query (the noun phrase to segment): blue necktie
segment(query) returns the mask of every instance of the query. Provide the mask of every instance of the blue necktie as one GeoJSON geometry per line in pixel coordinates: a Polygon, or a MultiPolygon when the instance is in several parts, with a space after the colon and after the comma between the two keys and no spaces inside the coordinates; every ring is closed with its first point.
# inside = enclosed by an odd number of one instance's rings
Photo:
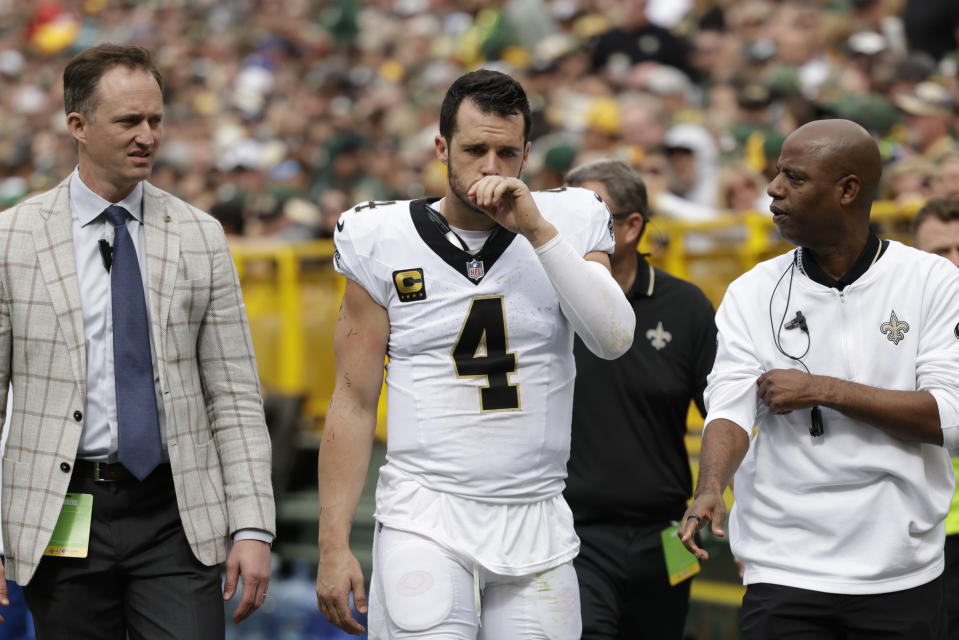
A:
{"type": "Polygon", "coordinates": [[[149,323],[140,269],[133,241],[126,227],[129,214],[123,207],[111,205],[104,212],[105,217],[115,228],[111,277],[115,387],[118,416],[118,452],[120,462],[139,480],[145,479],[162,460],[158,416],[149,335],[149,323]]]}

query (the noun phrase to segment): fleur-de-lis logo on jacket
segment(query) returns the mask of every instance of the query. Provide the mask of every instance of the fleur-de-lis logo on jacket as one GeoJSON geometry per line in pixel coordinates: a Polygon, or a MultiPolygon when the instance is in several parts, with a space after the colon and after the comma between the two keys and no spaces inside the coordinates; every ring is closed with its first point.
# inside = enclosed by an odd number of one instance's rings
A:
{"type": "Polygon", "coordinates": [[[888,340],[893,342],[896,346],[904,338],[904,334],[909,331],[909,324],[906,322],[900,322],[893,309],[889,321],[883,323],[880,327],[880,331],[886,335],[888,340]]]}

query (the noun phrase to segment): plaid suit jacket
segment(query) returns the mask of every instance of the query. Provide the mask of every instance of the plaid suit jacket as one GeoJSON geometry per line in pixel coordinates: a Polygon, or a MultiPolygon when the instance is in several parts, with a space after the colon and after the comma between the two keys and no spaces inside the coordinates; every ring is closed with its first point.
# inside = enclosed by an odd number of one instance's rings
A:
{"type": "MultiPolygon", "coordinates": [[[[148,308],[166,418],[167,446],[183,529],[196,557],[208,566],[225,560],[231,532],[248,527],[275,533],[270,441],[265,423],[254,354],[238,279],[222,228],[211,216],[144,182],[144,221],[148,282],[148,308]]],[[[58,517],[69,482],[83,424],[86,387],[86,349],[73,243],[68,180],[0,214],[0,420],[8,400],[8,379],[13,383],[13,410],[2,468],[2,531],[5,544],[7,577],[26,585],[40,561],[58,517]]]]}

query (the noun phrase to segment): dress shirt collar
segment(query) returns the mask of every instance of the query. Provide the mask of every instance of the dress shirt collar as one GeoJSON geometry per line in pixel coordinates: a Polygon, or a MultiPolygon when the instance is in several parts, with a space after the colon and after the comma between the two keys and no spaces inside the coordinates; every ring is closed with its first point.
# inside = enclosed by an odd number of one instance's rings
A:
{"type": "Polygon", "coordinates": [[[86,225],[99,218],[104,210],[112,204],[122,206],[136,219],[142,224],[142,212],[143,190],[142,182],[138,182],[134,189],[123,199],[116,203],[111,203],[92,191],[81,179],[77,168],[74,172],[70,184],[70,198],[71,208],[81,227],[86,225]]]}

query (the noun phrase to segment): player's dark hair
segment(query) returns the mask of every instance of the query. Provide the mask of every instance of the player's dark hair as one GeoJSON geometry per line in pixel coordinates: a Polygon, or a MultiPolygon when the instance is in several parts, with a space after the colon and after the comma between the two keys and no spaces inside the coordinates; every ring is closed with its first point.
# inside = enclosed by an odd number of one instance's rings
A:
{"type": "Polygon", "coordinates": [[[593,181],[602,182],[613,202],[606,205],[619,212],[638,212],[647,220],[649,215],[647,190],[640,174],[623,160],[612,158],[601,158],[574,168],[567,173],[566,182],[572,186],[579,186],[586,182],[593,181]]]}
{"type": "Polygon", "coordinates": [[[915,238],[918,230],[922,223],[928,218],[932,217],[944,222],[959,220],[959,198],[934,198],[927,201],[927,203],[918,211],[913,220],[911,228],[913,238],[915,238]]]}
{"type": "Polygon", "coordinates": [[[531,125],[531,111],[525,91],[518,82],[506,74],[492,70],[482,69],[462,75],[449,87],[442,103],[440,115],[440,133],[449,143],[456,128],[456,119],[459,108],[464,99],[469,99],[484,114],[493,113],[503,117],[522,113],[524,121],[524,142],[529,140],[531,125]]]}
{"type": "Polygon", "coordinates": [[[73,112],[79,113],[92,122],[99,98],[97,88],[101,77],[112,68],[122,66],[132,70],[140,70],[150,73],[156,80],[162,92],[163,86],[162,76],[153,61],[149,50],[136,45],[120,45],[107,43],[84,50],[73,58],[66,67],[63,76],[64,108],[67,115],[73,112]]]}

